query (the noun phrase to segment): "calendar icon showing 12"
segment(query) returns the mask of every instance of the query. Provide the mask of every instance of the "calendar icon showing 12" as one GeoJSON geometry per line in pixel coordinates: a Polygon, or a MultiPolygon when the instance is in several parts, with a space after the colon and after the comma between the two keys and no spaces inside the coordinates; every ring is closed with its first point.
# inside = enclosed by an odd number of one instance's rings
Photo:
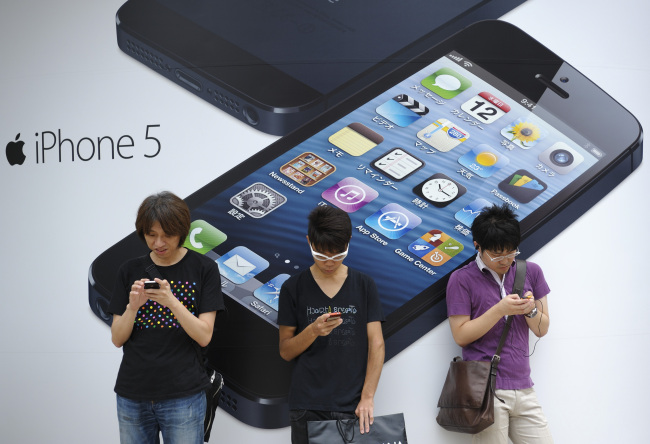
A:
{"type": "Polygon", "coordinates": [[[492,94],[487,92],[481,92],[481,93],[473,97],[461,105],[461,109],[482,123],[491,124],[510,111],[510,106],[492,94]]]}

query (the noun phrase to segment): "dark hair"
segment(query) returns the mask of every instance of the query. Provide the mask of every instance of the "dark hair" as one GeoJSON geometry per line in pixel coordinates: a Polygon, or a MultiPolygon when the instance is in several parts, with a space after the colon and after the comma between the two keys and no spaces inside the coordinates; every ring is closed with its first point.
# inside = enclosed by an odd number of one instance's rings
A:
{"type": "Polygon", "coordinates": [[[520,226],[515,213],[506,203],[501,206],[494,204],[493,206],[483,210],[476,218],[473,223],[471,228],[474,240],[483,251],[487,250],[496,252],[509,251],[515,250],[519,245],[521,241],[520,226]]]}
{"type": "Polygon", "coordinates": [[[344,252],[352,234],[352,229],[350,217],[345,211],[334,207],[326,206],[318,206],[311,211],[308,217],[309,222],[308,227],[308,237],[314,248],[319,251],[334,253],[344,252]]]}
{"type": "Polygon", "coordinates": [[[151,195],[144,199],[138,210],[135,224],[137,234],[145,242],[145,234],[149,232],[155,222],[159,222],[163,231],[168,235],[173,236],[180,235],[179,246],[183,244],[189,232],[191,222],[189,209],[186,203],[176,195],[168,191],[164,191],[157,194],[151,195]]]}

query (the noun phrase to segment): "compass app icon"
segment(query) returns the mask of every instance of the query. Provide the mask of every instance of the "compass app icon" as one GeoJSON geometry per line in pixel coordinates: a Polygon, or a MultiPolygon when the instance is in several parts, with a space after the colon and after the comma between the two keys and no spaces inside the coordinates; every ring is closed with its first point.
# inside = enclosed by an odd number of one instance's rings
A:
{"type": "Polygon", "coordinates": [[[422,223],[422,219],[399,205],[395,203],[390,203],[366,219],[364,223],[389,239],[398,239],[422,223]]]}

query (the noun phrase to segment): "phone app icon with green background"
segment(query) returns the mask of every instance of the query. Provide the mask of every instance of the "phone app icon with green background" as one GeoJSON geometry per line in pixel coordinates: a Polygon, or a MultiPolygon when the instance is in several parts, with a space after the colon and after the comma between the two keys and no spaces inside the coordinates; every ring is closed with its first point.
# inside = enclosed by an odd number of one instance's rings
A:
{"type": "Polygon", "coordinates": [[[445,99],[451,99],[467,89],[472,85],[471,81],[449,68],[441,68],[421,81],[421,84],[428,89],[445,99]]]}
{"type": "Polygon", "coordinates": [[[183,246],[187,248],[198,252],[204,254],[211,250],[222,243],[227,239],[227,235],[216,228],[204,220],[196,220],[191,223],[189,234],[185,240],[183,246]]]}

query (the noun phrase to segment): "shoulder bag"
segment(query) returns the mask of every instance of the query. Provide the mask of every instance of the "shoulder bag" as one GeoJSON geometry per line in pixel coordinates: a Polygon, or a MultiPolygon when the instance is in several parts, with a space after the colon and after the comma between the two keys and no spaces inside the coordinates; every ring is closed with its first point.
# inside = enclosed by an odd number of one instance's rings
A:
{"type": "MultiPolygon", "coordinates": [[[[496,372],[500,361],[500,354],[514,316],[509,316],[495,354],[490,362],[486,361],[463,361],[461,357],[455,357],[450,364],[448,372],[438,403],[440,410],[436,419],[440,426],[450,431],[464,433],[475,434],[480,432],[494,423],[494,405],[496,372]]],[[[518,259],[513,289],[513,293],[522,295],[526,271],[526,261],[518,259]]]]}

